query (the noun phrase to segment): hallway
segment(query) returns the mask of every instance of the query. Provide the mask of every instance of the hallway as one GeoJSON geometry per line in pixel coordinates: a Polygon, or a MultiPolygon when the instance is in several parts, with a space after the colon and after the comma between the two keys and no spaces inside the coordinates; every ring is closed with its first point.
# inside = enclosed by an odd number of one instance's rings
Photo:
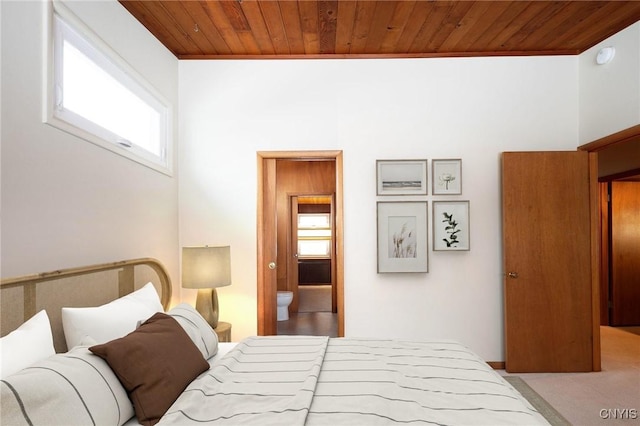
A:
{"type": "Polygon", "coordinates": [[[278,335],[324,335],[332,337],[337,337],[338,333],[337,320],[337,314],[331,312],[331,285],[305,285],[299,287],[299,313],[290,314],[289,320],[285,321],[278,321],[277,326],[277,331],[278,335]]]}
{"type": "MultiPolygon", "coordinates": [[[[517,374],[567,419],[571,424],[584,426],[637,424],[640,396],[640,336],[636,327],[628,331],[622,328],[601,326],[602,371],[583,373],[523,373],[517,374]],[[610,414],[614,409],[622,410],[627,409],[625,419],[621,413],[619,418],[612,418],[610,414]]],[[[501,370],[500,374],[508,374],[501,370]]]]}

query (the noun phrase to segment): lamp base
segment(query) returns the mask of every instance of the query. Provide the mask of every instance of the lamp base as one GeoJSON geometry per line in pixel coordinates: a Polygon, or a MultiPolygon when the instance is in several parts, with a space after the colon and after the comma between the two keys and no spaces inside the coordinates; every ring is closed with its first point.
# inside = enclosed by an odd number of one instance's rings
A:
{"type": "Polygon", "coordinates": [[[198,292],[196,302],[196,309],[214,330],[218,325],[218,320],[219,314],[217,293],[214,287],[211,289],[199,289],[198,292]]]}

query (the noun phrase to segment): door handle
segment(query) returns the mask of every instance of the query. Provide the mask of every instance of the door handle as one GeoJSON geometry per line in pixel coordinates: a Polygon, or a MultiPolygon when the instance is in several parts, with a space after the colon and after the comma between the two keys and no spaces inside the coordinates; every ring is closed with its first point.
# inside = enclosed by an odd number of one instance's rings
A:
{"type": "Polygon", "coordinates": [[[509,272],[508,274],[507,272],[507,276],[510,278],[511,278],[515,279],[518,278],[518,273],[516,272],[509,272]]]}
{"type": "Polygon", "coordinates": [[[271,262],[268,264],[268,268],[272,270],[276,268],[276,264],[275,262],[271,262]]]}

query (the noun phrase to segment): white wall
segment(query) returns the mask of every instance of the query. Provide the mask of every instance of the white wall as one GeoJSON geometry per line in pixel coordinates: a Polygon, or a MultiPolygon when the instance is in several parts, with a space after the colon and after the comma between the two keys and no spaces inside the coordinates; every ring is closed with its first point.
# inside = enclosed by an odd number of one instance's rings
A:
{"type": "MultiPolygon", "coordinates": [[[[178,272],[178,229],[177,178],[164,175],[114,153],[42,123],[42,104],[44,53],[44,13],[46,1],[2,1],[2,131],[1,136],[2,276],[7,277],[56,269],[140,257],[156,257],[167,267],[175,283],[178,272]]],[[[115,0],[83,2],[69,2],[68,6],[167,98],[177,106],[178,61],[115,0]]]]}
{"type": "Polygon", "coordinates": [[[393,60],[223,61],[181,61],[180,66],[180,245],[231,244],[233,285],[220,289],[221,320],[233,322],[233,340],[256,333],[256,152],[272,150],[344,150],[345,275],[345,327],[347,336],[397,337],[411,339],[450,338],[462,341],[488,360],[503,360],[503,330],[499,156],[505,150],[574,150],[577,145],[578,98],[577,57],[516,57],[508,58],[409,59],[393,60]],[[383,199],[375,195],[375,159],[461,158],[463,166],[463,195],[450,198],[471,200],[471,250],[467,252],[429,252],[429,274],[376,274],[376,201],[383,199]]]}
{"type": "Polygon", "coordinates": [[[586,51],[579,56],[579,140],[580,144],[588,143],[600,138],[636,125],[640,124],[640,23],[636,23],[586,51]],[[612,45],[616,50],[615,56],[611,62],[603,65],[597,65],[595,60],[597,53],[601,48],[612,45]]]}
{"type": "MultiPolygon", "coordinates": [[[[68,3],[72,9],[166,97],[180,104],[180,188],[175,177],[169,177],[41,123],[44,2],[1,1],[1,68],[1,275],[5,277],[59,268],[144,256],[156,257],[166,265],[174,281],[175,299],[179,299],[179,246],[206,244],[232,244],[233,286],[220,289],[221,319],[232,322],[234,340],[256,333],[256,150],[340,149],[344,151],[345,233],[345,322],[347,335],[413,338],[453,338],[466,343],[488,360],[503,360],[499,157],[502,150],[573,150],[578,145],[637,124],[640,113],[640,23],[633,26],[578,57],[479,58],[379,60],[245,61],[178,61],[114,0],[68,3]],[[395,158],[463,158],[463,195],[451,198],[471,201],[471,252],[429,252],[429,274],[405,275],[376,274],[376,223],[375,160],[395,158]],[[615,61],[601,68],[592,64],[598,47],[614,43],[617,50],[615,61]]],[[[181,297],[191,302],[195,295],[184,289],[181,297]]]]}

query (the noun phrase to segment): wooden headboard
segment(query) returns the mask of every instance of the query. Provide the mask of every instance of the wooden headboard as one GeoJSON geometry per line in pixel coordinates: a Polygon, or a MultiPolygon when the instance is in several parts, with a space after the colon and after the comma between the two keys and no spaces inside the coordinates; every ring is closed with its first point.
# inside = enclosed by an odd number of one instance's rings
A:
{"type": "Polygon", "coordinates": [[[50,320],[56,352],[63,352],[67,350],[62,326],[61,307],[79,307],[98,306],[116,299],[134,291],[149,282],[153,283],[159,293],[164,310],[168,310],[171,299],[172,288],[170,278],[164,266],[157,260],[150,258],[142,258],[53,271],[12,278],[2,279],[0,283],[0,330],[2,337],[15,329],[42,309],[46,310],[50,320]]]}

